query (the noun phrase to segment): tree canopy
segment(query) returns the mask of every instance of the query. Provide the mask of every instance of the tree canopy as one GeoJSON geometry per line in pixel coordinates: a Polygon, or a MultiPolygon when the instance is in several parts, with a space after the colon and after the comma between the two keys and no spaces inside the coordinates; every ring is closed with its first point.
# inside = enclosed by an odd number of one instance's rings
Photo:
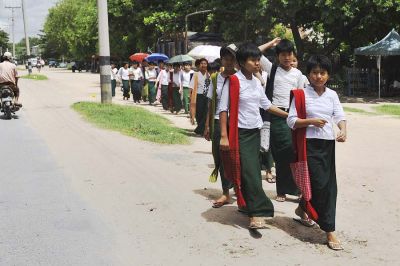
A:
{"type": "MultiPolygon", "coordinates": [[[[399,27],[400,17],[400,0],[300,0],[296,1],[280,0],[259,0],[253,1],[231,0],[211,0],[207,1],[189,0],[166,1],[158,0],[147,1],[143,0],[108,0],[111,56],[126,59],[131,53],[153,49],[158,39],[164,35],[174,39],[185,31],[185,15],[200,10],[211,10],[211,12],[190,17],[188,25],[190,31],[218,32],[222,34],[226,42],[241,42],[248,40],[260,43],[278,36],[291,38],[295,43],[300,59],[311,53],[337,54],[342,56],[351,55],[354,48],[372,43],[382,38],[393,28],[399,27]]],[[[70,58],[86,58],[97,53],[97,9],[95,0],[60,0],[56,6],[50,9],[44,28],[42,38],[45,43],[45,54],[54,57],[63,55],[70,58]]]]}

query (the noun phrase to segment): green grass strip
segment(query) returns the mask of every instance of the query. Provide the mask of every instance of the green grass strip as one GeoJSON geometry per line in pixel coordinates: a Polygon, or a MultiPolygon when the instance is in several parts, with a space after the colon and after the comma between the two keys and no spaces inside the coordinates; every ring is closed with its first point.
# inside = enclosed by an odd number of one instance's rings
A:
{"type": "Polygon", "coordinates": [[[140,107],[135,107],[112,104],[105,104],[90,102],[79,102],[72,105],[72,108],[81,114],[90,122],[100,127],[120,132],[126,135],[135,137],[142,140],[163,144],[189,144],[189,139],[185,130],[174,127],[169,120],[157,114],[155,114],[140,107]]]}
{"type": "Polygon", "coordinates": [[[400,116],[400,105],[380,105],[376,107],[373,108],[378,112],[384,114],[398,116],[400,116]]]}
{"type": "Polygon", "coordinates": [[[362,109],[350,107],[345,107],[343,108],[345,112],[358,113],[368,115],[376,115],[376,113],[366,111],[362,109]]]}
{"type": "Polygon", "coordinates": [[[24,79],[40,80],[46,80],[48,79],[47,76],[39,74],[33,74],[29,75],[25,75],[20,77],[24,79]]]}

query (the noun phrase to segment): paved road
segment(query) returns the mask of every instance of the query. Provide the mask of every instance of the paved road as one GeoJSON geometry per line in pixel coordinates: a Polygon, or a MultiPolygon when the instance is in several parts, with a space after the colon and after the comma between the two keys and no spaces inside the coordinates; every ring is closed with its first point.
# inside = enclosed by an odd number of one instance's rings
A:
{"type": "MultiPolygon", "coordinates": [[[[269,230],[254,234],[247,230],[247,218],[238,213],[235,204],[219,209],[212,209],[210,200],[220,195],[220,185],[207,183],[212,164],[210,144],[199,138],[193,138],[191,145],[181,146],[156,145],[97,128],[87,123],[69,107],[76,101],[99,101],[99,76],[86,73],[72,73],[68,71],[44,69],[49,81],[21,80],[23,108],[19,120],[6,121],[0,120],[1,158],[0,193],[0,265],[7,265],[258,265],[395,265],[398,260],[400,229],[398,181],[399,141],[400,123],[398,119],[382,116],[349,115],[349,143],[337,145],[337,168],[339,192],[337,214],[337,231],[347,251],[337,253],[326,249],[324,235],[317,229],[307,229],[293,222],[292,217],[296,204],[290,202],[280,203],[274,202],[276,213],[269,230]]],[[[190,128],[184,114],[178,117],[165,113],[158,108],[142,106],[169,117],[177,125],[190,128]]],[[[264,189],[272,198],[275,194],[274,185],[264,183],[264,189]]],[[[134,103],[121,101],[119,94],[114,101],[128,106],[134,103]]]]}
{"type": "Polygon", "coordinates": [[[0,215],[0,265],[112,265],[114,260],[110,247],[112,247],[113,236],[111,232],[99,217],[98,213],[85,203],[79,195],[71,189],[70,183],[50,152],[45,142],[27,122],[26,111],[20,111],[19,118],[9,121],[0,119],[0,215]]]}

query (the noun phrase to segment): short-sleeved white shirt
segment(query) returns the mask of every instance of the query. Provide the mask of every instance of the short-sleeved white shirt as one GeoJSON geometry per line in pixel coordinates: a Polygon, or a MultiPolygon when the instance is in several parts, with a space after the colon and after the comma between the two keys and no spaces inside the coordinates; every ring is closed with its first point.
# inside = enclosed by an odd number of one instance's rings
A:
{"type": "MultiPolygon", "coordinates": [[[[269,101],[261,84],[254,75],[250,81],[245,77],[241,71],[240,71],[235,74],[238,79],[240,84],[239,99],[239,104],[238,127],[248,129],[261,128],[263,124],[262,118],[260,114],[260,108],[267,110],[272,106],[271,102],[269,101]]],[[[223,89],[218,113],[225,111],[229,111],[229,90],[223,89]]]]}
{"type": "MultiPolygon", "coordinates": [[[[328,88],[326,88],[324,93],[319,96],[315,91],[312,86],[308,85],[304,90],[305,95],[306,111],[306,118],[319,118],[324,119],[328,121],[323,128],[319,128],[314,126],[308,126],[306,130],[306,138],[311,138],[331,140],[335,140],[334,124],[338,124],[341,121],[346,120],[344,112],[338,96],[336,92],[328,88]]],[[[290,128],[294,129],[297,118],[298,120],[297,111],[295,105],[295,99],[293,99],[290,107],[289,114],[287,119],[287,123],[290,128]]]]}
{"type": "MultiPolygon", "coordinates": [[[[217,76],[216,100],[216,110],[215,114],[214,119],[219,119],[219,114],[218,112],[221,98],[221,94],[222,90],[229,90],[229,77],[226,78],[221,75],[221,73],[220,72],[217,76]]],[[[207,97],[211,100],[213,96],[214,87],[213,82],[211,82],[207,95],[207,97]]]]}
{"type": "MultiPolygon", "coordinates": [[[[276,72],[274,82],[274,86],[272,102],[275,106],[286,108],[289,108],[290,94],[290,90],[298,88],[304,88],[304,84],[303,75],[299,69],[291,68],[288,72],[282,68],[278,66],[276,72]]],[[[270,76],[272,68],[272,63],[264,56],[262,56],[260,62],[262,70],[267,71],[270,76]]]]}
{"type": "Polygon", "coordinates": [[[191,77],[191,76],[194,72],[195,71],[191,70],[188,72],[187,72],[183,70],[181,75],[183,76],[181,78],[182,82],[182,86],[185,87],[190,87],[191,77]]]}
{"type": "Polygon", "coordinates": [[[205,92],[207,93],[211,82],[210,79],[210,75],[206,72],[204,75],[200,72],[195,72],[190,82],[190,88],[194,89],[194,85],[195,75],[199,76],[198,77],[198,81],[197,94],[204,94],[205,92]]]}

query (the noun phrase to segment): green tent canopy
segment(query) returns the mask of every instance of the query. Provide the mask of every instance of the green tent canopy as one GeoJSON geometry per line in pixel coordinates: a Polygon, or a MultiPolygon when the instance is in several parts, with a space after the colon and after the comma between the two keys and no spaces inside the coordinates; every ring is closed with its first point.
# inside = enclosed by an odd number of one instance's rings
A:
{"type": "Polygon", "coordinates": [[[357,55],[372,56],[376,56],[377,60],[377,65],[379,72],[379,79],[378,96],[379,99],[381,95],[381,56],[395,56],[400,55],[400,36],[393,28],[392,31],[384,38],[378,42],[369,46],[362,47],[354,49],[354,54],[357,55]]]}
{"type": "Polygon", "coordinates": [[[378,42],[369,46],[362,47],[358,48],[356,48],[354,52],[356,55],[375,56],[389,56],[400,55],[400,35],[393,29],[387,36],[378,42]]]}

